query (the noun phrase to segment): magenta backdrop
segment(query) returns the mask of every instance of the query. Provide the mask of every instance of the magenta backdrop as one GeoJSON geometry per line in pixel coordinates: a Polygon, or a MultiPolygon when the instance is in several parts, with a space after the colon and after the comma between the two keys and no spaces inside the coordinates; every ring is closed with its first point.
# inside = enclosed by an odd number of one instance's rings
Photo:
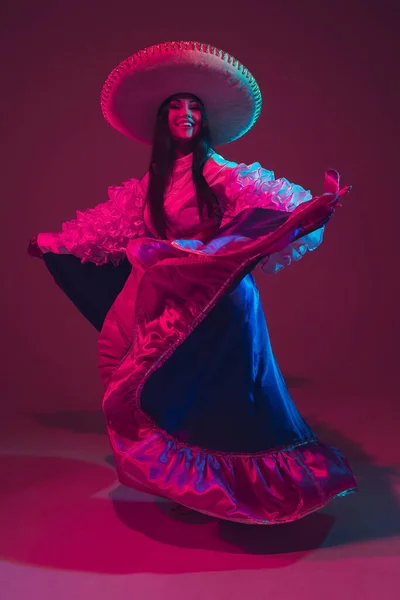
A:
{"type": "Polygon", "coordinates": [[[310,1],[248,0],[244,3],[191,2],[155,0],[145,3],[122,0],[107,2],[10,0],[0,20],[3,67],[1,102],[2,151],[2,275],[2,386],[5,408],[32,410],[75,408],[92,409],[99,406],[101,389],[97,374],[96,333],[55,286],[41,263],[26,257],[27,240],[38,231],[58,230],[62,220],[73,217],[75,209],[89,208],[106,198],[107,186],[144,173],[150,152],[109,128],[99,110],[99,91],[108,73],[121,59],[147,45],[174,39],[192,39],[217,45],[237,56],[256,75],[264,96],[264,109],[258,125],[241,140],[221,150],[226,157],[241,162],[260,161],[263,166],[320,194],[324,169],[333,166],[343,174],[343,184],[354,183],[354,190],[328,228],[322,248],[277,276],[257,275],[276,353],[284,373],[293,380],[330,388],[353,390],[356,397],[375,389],[393,390],[397,378],[399,305],[397,230],[399,207],[396,188],[398,149],[398,76],[399,54],[395,1],[374,3],[360,0],[310,1]]]}

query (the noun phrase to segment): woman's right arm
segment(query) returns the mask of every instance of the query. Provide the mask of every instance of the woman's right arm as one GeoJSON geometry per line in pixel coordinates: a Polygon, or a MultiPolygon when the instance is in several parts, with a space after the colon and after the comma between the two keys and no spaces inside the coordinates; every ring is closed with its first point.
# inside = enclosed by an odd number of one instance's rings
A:
{"type": "Polygon", "coordinates": [[[76,218],[63,223],[61,232],[51,233],[41,233],[30,241],[28,253],[33,256],[40,256],[47,252],[51,252],[59,254],[72,254],[80,258],[82,262],[93,262],[98,265],[110,262],[117,264],[125,255],[126,248],[130,240],[144,235],[145,229],[143,217],[144,191],[140,181],[132,179],[122,184],[122,186],[109,187],[109,200],[83,212],[77,211],[76,218]]]}

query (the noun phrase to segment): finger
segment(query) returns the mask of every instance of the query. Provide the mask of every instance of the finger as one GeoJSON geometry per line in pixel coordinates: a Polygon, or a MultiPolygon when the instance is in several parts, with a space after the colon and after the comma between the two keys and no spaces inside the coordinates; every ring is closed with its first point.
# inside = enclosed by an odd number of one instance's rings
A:
{"type": "Polygon", "coordinates": [[[351,185],[347,185],[349,186],[346,186],[340,190],[339,189],[338,196],[341,197],[342,197],[347,194],[351,191],[353,186],[351,185]]]}

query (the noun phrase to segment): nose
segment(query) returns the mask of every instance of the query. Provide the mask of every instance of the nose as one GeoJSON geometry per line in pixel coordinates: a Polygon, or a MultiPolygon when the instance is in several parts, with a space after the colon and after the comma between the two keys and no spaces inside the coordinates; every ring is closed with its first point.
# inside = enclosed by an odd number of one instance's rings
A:
{"type": "Polygon", "coordinates": [[[180,113],[181,117],[191,117],[192,113],[189,101],[186,101],[182,103],[180,113]]]}

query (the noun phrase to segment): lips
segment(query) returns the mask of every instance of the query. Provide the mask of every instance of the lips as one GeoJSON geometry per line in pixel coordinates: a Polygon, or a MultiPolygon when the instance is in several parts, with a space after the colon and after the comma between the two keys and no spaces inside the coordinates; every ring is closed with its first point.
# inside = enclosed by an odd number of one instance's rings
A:
{"type": "Polygon", "coordinates": [[[184,120],[186,121],[180,121],[176,124],[179,126],[183,126],[192,127],[195,125],[190,121],[184,120]]]}

